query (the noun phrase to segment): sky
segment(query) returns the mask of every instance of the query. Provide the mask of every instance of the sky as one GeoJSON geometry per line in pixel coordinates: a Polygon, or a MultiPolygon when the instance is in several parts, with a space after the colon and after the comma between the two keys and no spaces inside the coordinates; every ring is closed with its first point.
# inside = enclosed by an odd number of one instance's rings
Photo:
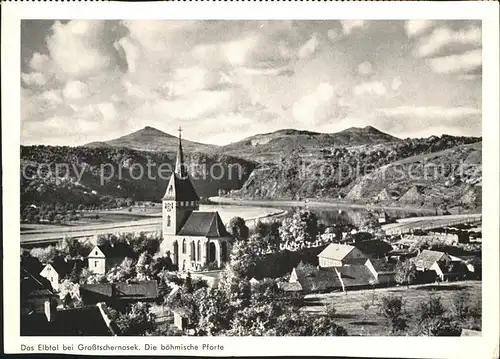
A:
{"type": "Polygon", "coordinates": [[[22,20],[21,28],[21,144],[79,145],[94,141],[109,140],[149,126],[174,135],[180,125],[183,129],[183,137],[194,141],[222,145],[257,134],[290,128],[332,133],[351,127],[374,126],[380,130],[402,138],[447,134],[481,136],[482,35],[480,21],[441,21],[419,20],[402,21],[362,20],[294,21],[168,21],[22,20]]]}

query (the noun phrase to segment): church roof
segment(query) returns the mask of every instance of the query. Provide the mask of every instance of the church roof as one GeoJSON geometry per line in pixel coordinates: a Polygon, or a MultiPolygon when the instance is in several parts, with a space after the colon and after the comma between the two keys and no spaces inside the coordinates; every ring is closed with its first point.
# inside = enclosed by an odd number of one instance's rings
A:
{"type": "Polygon", "coordinates": [[[218,213],[219,212],[193,212],[188,218],[185,223],[179,231],[178,235],[194,236],[213,237],[215,238],[220,237],[229,237],[230,235],[227,231],[225,226],[222,221],[218,213]]]}
{"type": "Polygon", "coordinates": [[[164,200],[185,201],[199,201],[199,198],[189,177],[181,178],[175,173],[173,173],[169,182],[167,189],[163,198],[164,200]]]}
{"type": "Polygon", "coordinates": [[[175,168],[174,172],[171,176],[163,200],[188,201],[199,201],[199,198],[188,175],[187,168],[184,161],[184,156],[182,146],[181,136],[180,134],[181,130],[179,127],[179,140],[175,168]]]}

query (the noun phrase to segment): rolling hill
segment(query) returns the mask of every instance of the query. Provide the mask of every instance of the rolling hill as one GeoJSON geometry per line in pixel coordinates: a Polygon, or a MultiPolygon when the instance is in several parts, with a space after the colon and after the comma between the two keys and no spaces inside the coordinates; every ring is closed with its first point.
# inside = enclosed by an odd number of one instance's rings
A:
{"type": "MultiPolygon", "coordinates": [[[[169,134],[152,127],[147,126],[142,129],[121,137],[107,141],[94,142],[86,144],[82,147],[99,148],[106,147],[127,148],[142,151],[148,151],[171,152],[177,150],[178,142],[178,137],[169,134]]],[[[183,148],[188,151],[205,152],[212,150],[215,146],[187,140],[183,138],[183,148]]]]}
{"type": "Polygon", "coordinates": [[[302,153],[306,156],[314,156],[318,154],[323,150],[336,147],[344,147],[381,144],[400,141],[400,139],[383,132],[371,126],[367,126],[362,128],[353,127],[336,133],[323,133],[291,129],[284,129],[269,133],[255,135],[219,148],[217,150],[233,156],[261,161],[276,161],[294,151],[302,153]]]}

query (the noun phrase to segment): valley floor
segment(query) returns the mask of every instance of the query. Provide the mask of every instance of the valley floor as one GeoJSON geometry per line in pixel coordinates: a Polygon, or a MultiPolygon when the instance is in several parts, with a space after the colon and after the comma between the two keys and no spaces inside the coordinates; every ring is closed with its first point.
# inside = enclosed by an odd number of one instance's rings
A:
{"type": "MultiPolygon", "coordinates": [[[[98,214],[104,218],[109,220],[99,223],[83,222],[79,225],[68,226],[39,224],[21,225],[21,244],[34,243],[42,243],[45,241],[52,241],[60,239],[64,236],[76,238],[88,237],[101,234],[120,232],[150,232],[161,231],[161,209],[154,216],[150,211],[147,215],[141,216],[135,213],[129,213],[125,211],[121,213],[117,210],[112,211],[88,212],[87,216],[98,214]],[[129,217],[127,221],[127,214],[129,217]]],[[[282,215],[284,211],[275,208],[226,206],[222,205],[200,205],[200,211],[218,211],[223,221],[227,224],[234,216],[239,216],[248,221],[282,215]]]]}
{"type": "Polygon", "coordinates": [[[470,295],[470,306],[474,305],[477,301],[481,301],[481,281],[459,281],[417,285],[413,285],[408,288],[406,286],[353,291],[306,295],[306,304],[304,311],[315,313],[323,313],[326,305],[333,304],[336,310],[336,322],[346,328],[349,335],[357,335],[384,336],[389,334],[390,329],[383,317],[378,315],[380,298],[387,295],[402,296],[405,301],[405,310],[410,316],[409,320],[410,328],[415,326],[415,318],[410,315],[415,314],[418,304],[428,300],[432,293],[440,297],[445,307],[451,309],[453,296],[458,292],[464,291],[470,295]],[[364,310],[363,305],[369,305],[368,309],[364,310]]]}

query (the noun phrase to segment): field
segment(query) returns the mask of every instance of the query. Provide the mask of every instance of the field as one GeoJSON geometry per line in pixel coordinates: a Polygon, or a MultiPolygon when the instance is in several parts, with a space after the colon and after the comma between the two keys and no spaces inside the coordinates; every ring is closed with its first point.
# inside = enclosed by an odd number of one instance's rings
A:
{"type": "MultiPolygon", "coordinates": [[[[148,232],[161,231],[161,215],[159,207],[156,212],[151,208],[144,215],[140,215],[137,211],[120,210],[91,212],[86,212],[82,221],[76,221],[76,223],[70,226],[41,224],[21,225],[21,243],[39,243],[52,241],[60,239],[65,236],[77,238],[109,233],[128,232],[148,232]],[[90,219],[89,216],[99,214],[99,219],[90,219]]],[[[224,223],[228,223],[234,216],[239,216],[250,222],[249,224],[257,218],[267,217],[281,214],[283,211],[274,208],[252,207],[217,205],[200,205],[200,211],[218,211],[224,223]]]]}
{"type": "MultiPolygon", "coordinates": [[[[475,305],[477,301],[481,301],[481,281],[462,281],[447,283],[418,285],[407,287],[384,288],[372,290],[363,290],[344,293],[312,294],[306,296],[306,305],[303,309],[308,312],[323,313],[326,305],[333,304],[336,310],[337,323],[345,327],[349,335],[361,335],[382,336],[389,335],[390,329],[384,318],[378,315],[380,298],[386,295],[402,296],[405,301],[405,309],[408,314],[413,314],[421,302],[428,300],[429,296],[433,293],[441,297],[443,305],[447,308],[451,308],[451,300],[457,292],[464,291],[470,294],[471,305],[475,305]],[[367,310],[363,309],[365,305],[369,306],[367,310]]],[[[410,331],[415,325],[415,318],[410,318],[410,331]]]]}

